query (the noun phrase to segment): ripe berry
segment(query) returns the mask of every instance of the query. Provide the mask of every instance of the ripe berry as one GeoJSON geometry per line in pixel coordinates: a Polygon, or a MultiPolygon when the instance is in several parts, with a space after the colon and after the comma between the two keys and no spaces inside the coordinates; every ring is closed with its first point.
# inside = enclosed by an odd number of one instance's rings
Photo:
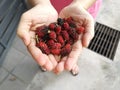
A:
{"type": "Polygon", "coordinates": [[[57,24],[61,26],[63,25],[64,21],[64,19],[60,18],[57,19],[57,24]]]}
{"type": "Polygon", "coordinates": [[[71,47],[79,38],[79,33],[80,35],[83,31],[84,33],[84,27],[80,26],[82,27],[77,27],[77,26],[75,22],[72,17],[67,17],[69,18],[62,18],[64,19],[58,18],[57,23],[52,23],[48,25],[50,26],[41,26],[37,28],[36,29],[35,33],[36,39],[36,46],[41,49],[42,52],[46,54],[50,54],[50,53],[54,55],[61,55],[61,57],[69,55],[69,53],[70,53],[72,49],[71,47]]]}
{"type": "Polygon", "coordinates": [[[71,36],[76,33],[76,30],[74,28],[70,28],[68,32],[70,36],[71,36]]]}
{"type": "Polygon", "coordinates": [[[62,49],[61,51],[61,55],[62,57],[65,56],[69,55],[69,54],[71,51],[71,45],[70,44],[66,44],[62,49]]]}
{"type": "Polygon", "coordinates": [[[60,35],[57,37],[57,40],[60,44],[61,42],[62,47],[63,46],[65,42],[64,41],[63,37],[60,35]]]}
{"type": "Polygon", "coordinates": [[[56,49],[60,49],[61,48],[61,44],[59,43],[55,43],[55,47],[56,49]]]}
{"type": "Polygon", "coordinates": [[[53,55],[60,55],[60,49],[52,49],[50,50],[53,55]]]}
{"type": "Polygon", "coordinates": [[[50,30],[54,30],[56,26],[55,23],[51,23],[49,26],[50,30]]]}
{"type": "Polygon", "coordinates": [[[73,34],[74,43],[75,42],[79,39],[79,35],[77,33],[73,34]]]}
{"type": "Polygon", "coordinates": [[[44,25],[44,26],[37,27],[35,33],[36,31],[36,36],[37,34],[39,38],[42,38],[44,36],[46,36],[44,35],[48,33],[48,29],[47,26],[44,25]]]}
{"type": "Polygon", "coordinates": [[[57,26],[55,29],[56,34],[60,34],[61,30],[61,26],[57,26]]]}
{"type": "Polygon", "coordinates": [[[54,39],[56,39],[56,33],[54,31],[50,31],[49,36],[49,38],[54,39]]]}
{"type": "Polygon", "coordinates": [[[55,44],[54,40],[51,39],[47,41],[47,44],[49,47],[54,45],[55,44]]]}
{"type": "Polygon", "coordinates": [[[62,36],[63,36],[64,40],[69,40],[69,36],[68,32],[64,30],[64,31],[61,32],[62,36]]]}
{"type": "Polygon", "coordinates": [[[75,44],[74,43],[73,37],[72,39],[71,36],[67,42],[68,43],[71,45],[75,44]]]}
{"type": "Polygon", "coordinates": [[[73,38],[74,42],[76,42],[78,40],[79,36],[74,28],[71,28],[69,31],[70,36],[73,38]]]}
{"type": "Polygon", "coordinates": [[[74,21],[70,21],[68,22],[70,27],[75,28],[76,28],[76,25],[74,21]]]}
{"type": "Polygon", "coordinates": [[[54,45],[52,45],[51,44],[50,49],[60,49],[61,48],[61,44],[59,43],[54,43],[54,45]]]}
{"type": "Polygon", "coordinates": [[[66,21],[63,25],[63,28],[67,30],[70,28],[68,23],[66,21]]]}
{"type": "Polygon", "coordinates": [[[68,23],[74,20],[73,19],[72,17],[68,17],[67,19],[66,17],[66,20],[68,23]]]}
{"type": "Polygon", "coordinates": [[[44,34],[43,32],[36,32],[36,36],[37,34],[39,38],[41,38],[45,35],[44,34]]]}
{"type": "Polygon", "coordinates": [[[37,27],[35,32],[41,32],[41,30],[43,30],[46,26],[44,24],[43,26],[37,27]]]}
{"type": "Polygon", "coordinates": [[[85,28],[81,26],[82,27],[76,28],[76,32],[79,34],[84,32],[85,28]]]}
{"type": "Polygon", "coordinates": [[[50,54],[50,51],[47,45],[43,42],[39,42],[39,46],[38,46],[41,50],[42,52],[46,54],[50,54]]]}

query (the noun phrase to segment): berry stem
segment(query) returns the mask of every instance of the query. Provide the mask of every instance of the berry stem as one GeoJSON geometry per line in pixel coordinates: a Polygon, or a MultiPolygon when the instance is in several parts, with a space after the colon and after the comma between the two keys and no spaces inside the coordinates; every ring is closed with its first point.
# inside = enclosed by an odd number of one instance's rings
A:
{"type": "Polygon", "coordinates": [[[36,42],[39,43],[38,35],[35,35],[36,42]]]}

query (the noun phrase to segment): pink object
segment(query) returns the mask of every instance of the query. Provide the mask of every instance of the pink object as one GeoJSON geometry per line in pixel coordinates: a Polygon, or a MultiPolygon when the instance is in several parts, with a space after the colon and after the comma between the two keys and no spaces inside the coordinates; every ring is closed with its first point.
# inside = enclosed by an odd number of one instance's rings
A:
{"type": "MultiPolygon", "coordinates": [[[[73,1],[71,0],[51,0],[51,2],[58,12],[58,14],[61,10],[63,8],[68,5],[73,1]]],[[[98,12],[100,5],[101,7],[102,0],[97,0],[88,10],[88,11],[93,17],[94,18],[95,18],[98,12]]]]}
{"type": "Polygon", "coordinates": [[[88,10],[88,12],[94,17],[92,18],[96,18],[98,12],[102,2],[102,0],[97,0],[88,10]]]}

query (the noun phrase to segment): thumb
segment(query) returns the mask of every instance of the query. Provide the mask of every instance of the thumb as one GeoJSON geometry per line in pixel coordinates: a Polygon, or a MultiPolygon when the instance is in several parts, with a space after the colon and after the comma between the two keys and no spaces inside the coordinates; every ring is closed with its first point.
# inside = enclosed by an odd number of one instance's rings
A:
{"type": "Polygon", "coordinates": [[[18,26],[17,33],[17,34],[23,41],[26,46],[28,46],[30,43],[30,36],[29,32],[31,24],[31,21],[26,19],[26,18],[22,16],[18,26]]]}
{"type": "Polygon", "coordinates": [[[86,26],[85,31],[82,38],[82,43],[84,47],[88,47],[89,44],[91,40],[94,36],[94,21],[91,17],[91,19],[89,19],[86,26]]]}

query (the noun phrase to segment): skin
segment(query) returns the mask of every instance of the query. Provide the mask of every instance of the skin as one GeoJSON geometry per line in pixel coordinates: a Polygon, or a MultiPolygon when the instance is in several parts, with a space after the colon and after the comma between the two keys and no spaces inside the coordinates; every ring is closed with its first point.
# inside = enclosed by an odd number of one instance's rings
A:
{"type": "Polygon", "coordinates": [[[85,32],[84,34],[80,36],[79,40],[73,45],[73,48],[69,56],[65,57],[60,61],[62,62],[59,62],[56,68],[55,72],[58,73],[62,72],[64,69],[70,71],[70,70],[75,71],[73,70],[78,71],[77,61],[79,57],[83,47],[87,47],[88,46],[91,39],[93,38],[94,34],[94,22],[92,17],[84,8],[80,6],[78,8],[79,3],[78,2],[74,2],[72,3],[68,6],[67,6],[63,9],[62,10],[59,15],[62,18],[70,17],[71,16],[74,20],[78,26],[81,25],[83,25],[85,28],[85,32]]]}
{"type": "Polygon", "coordinates": [[[17,32],[18,36],[22,39],[24,43],[35,60],[39,65],[43,67],[47,70],[50,71],[52,70],[57,74],[63,71],[64,70],[68,70],[68,71],[72,70],[73,71],[78,72],[78,68],[77,63],[78,58],[81,52],[83,47],[87,47],[91,39],[93,38],[94,34],[94,23],[93,19],[89,13],[85,10],[88,8],[96,1],[94,0],[73,0],[73,2],[69,5],[62,9],[59,15],[58,14],[51,4],[49,0],[28,0],[28,2],[31,6],[32,8],[30,9],[22,15],[19,23],[17,32]],[[45,24],[47,25],[52,22],[54,22],[56,21],[58,17],[65,18],[70,16],[72,16],[74,20],[75,20],[77,25],[79,25],[83,24],[85,27],[85,33],[79,37],[79,39],[73,46],[72,52],[69,55],[69,56],[62,58],[60,62],[58,64],[57,59],[59,59],[55,56],[51,55],[46,55],[42,53],[40,49],[38,49],[35,45],[36,43],[34,37],[35,39],[35,32],[34,34],[35,27],[37,27],[45,24]]]}
{"type": "Polygon", "coordinates": [[[21,39],[22,39],[26,46],[27,46],[28,50],[31,54],[35,60],[39,65],[44,67],[45,68],[49,71],[51,71],[57,64],[57,63],[53,55],[48,55],[48,56],[42,53],[40,49],[39,49],[34,45],[36,44],[35,41],[35,35],[33,27],[36,27],[36,25],[39,26],[46,24],[47,25],[52,22],[55,22],[57,20],[58,16],[57,12],[56,11],[53,7],[50,2],[49,3],[43,4],[38,4],[36,5],[32,8],[26,12],[21,16],[21,19],[18,27],[18,31],[17,33],[21,39]]]}

